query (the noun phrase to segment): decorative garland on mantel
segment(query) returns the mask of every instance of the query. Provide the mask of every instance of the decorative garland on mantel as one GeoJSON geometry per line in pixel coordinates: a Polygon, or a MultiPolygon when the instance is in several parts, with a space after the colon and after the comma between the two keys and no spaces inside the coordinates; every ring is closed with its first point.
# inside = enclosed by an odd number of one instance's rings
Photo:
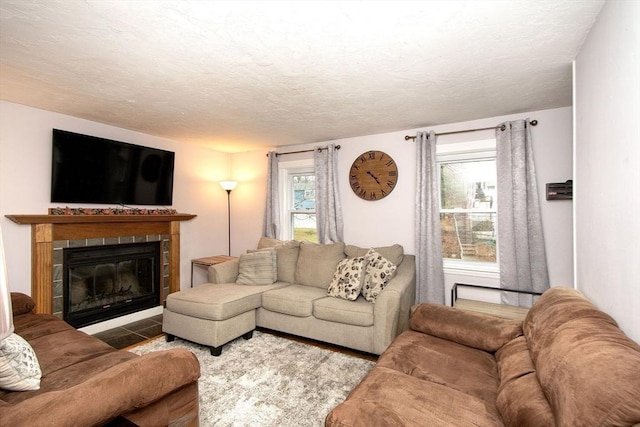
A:
{"type": "Polygon", "coordinates": [[[163,208],[159,209],[137,208],[82,208],[59,207],[55,208],[49,208],[49,215],[108,215],[112,216],[119,215],[128,215],[132,216],[145,215],[174,215],[178,213],[175,209],[163,208]]]}

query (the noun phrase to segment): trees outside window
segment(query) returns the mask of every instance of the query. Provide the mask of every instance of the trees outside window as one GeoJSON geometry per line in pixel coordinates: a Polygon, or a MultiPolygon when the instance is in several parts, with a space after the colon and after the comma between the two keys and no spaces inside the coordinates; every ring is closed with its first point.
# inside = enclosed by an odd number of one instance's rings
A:
{"type": "Polygon", "coordinates": [[[450,149],[448,154],[438,155],[440,191],[440,211],[443,255],[444,259],[497,264],[497,187],[495,150],[457,152],[450,149]]]}

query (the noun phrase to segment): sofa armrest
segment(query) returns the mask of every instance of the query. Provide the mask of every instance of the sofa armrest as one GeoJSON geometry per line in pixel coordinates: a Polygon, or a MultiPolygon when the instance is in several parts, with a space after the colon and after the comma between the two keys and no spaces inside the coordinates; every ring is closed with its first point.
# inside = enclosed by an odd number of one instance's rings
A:
{"type": "Polygon", "coordinates": [[[208,269],[208,282],[215,284],[231,283],[235,283],[239,273],[239,260],[230,260],[225,262],[210,266],[208,269]]]}
{"type": "Polygon", "coordinates": [[[102,425],[122,414],[144,407],[196,381],[200,375],[199,362],[193,353],[183,348],[150,353],[126,361],[110,368],[82,383],[67,389],[43,393],[13,405],[0,406],[0,416],[3,425],[21,425],[27,420],[30,425],[69,427],[76,426],[102,425]]]}
{"type": "Polygon", "coordinates": [[[31,313],[35,307],[35,303],[33,299],[29,296],[25,294],[16,292],[11,292],[11,296],[12,310],[13,316],[31,313]]]}
{"type": "Polygon", "coordinates": [[[404,255],[403,260],[398,266],[395,276],[378,296],[374,305],[374,345],[375,353],[380,354],[385,350],[395,337],[408,328],[410,310],[415,300],[416,277],[415,262],[415,256],[411,255],[404,255]]]}
{"type": "Polygon", "coordinates": [[[473,312],[438,304],[424,303],[415,307],[410,320],[410,328],[413,330],[486,351],[494,352],[511,340],[522,335],[522,321],[506,319],[486,314],[473,312]]]}

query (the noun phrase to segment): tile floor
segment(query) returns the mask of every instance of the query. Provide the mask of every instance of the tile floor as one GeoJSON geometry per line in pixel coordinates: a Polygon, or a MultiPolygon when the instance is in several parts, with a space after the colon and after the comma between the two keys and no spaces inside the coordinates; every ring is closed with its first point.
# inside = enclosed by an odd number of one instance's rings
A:
{"type": "Polygon", "coordinates": [[[141,342],[158,336],[162,334],[162,314],[119,327],[94,334],[93,336],[118,349],[122,349],[141,342]]]}

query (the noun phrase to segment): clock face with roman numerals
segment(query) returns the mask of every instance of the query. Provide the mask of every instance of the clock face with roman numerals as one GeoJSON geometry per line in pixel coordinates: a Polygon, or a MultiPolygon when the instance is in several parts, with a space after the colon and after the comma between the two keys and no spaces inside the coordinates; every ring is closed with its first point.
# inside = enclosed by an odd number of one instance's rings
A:
{"type": "Polygon", "coordinates": [[[350,187],[358,197],[370,201],[379,200],[385,197],[391,193],[395,187],[398,179],[398,167],[394,160],[386,153],[379,151],[369,151],[362,154],[355,159],[350,169],[349,176],[350,187]]]}

